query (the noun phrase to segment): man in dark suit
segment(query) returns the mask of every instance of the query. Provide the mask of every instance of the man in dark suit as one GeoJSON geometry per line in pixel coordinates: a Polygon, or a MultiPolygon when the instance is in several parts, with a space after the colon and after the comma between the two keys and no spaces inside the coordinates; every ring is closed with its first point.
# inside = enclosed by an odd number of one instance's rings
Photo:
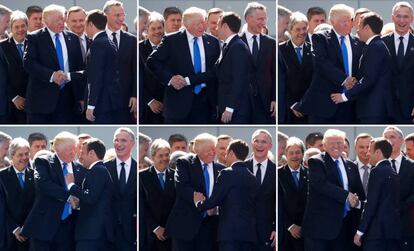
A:
{"type": "Polygon", "coordinates": [[[356,77],[359,81],[352,88],[340,93],[337,92],[331,95],[332,100],[337,104],[349,101],[356,100],[356,117],[360,123],[367,124],[383,123],[387,122],[394,111],[391,104],[391,59],[389,51],[385,44],[379,36],[383,26],[382,18],[377,14],[373,12],[362,14],[357,32],[361,40],[367,43],[360,60],[359,68],[356,77]]]}
{"type": "Polygon", "coordinates": [[[149,15],[148,24],[147,38],[139,43],[140,63],[145,65],[139,67],[144,68],[145,74],[143,89],[141,89],[144,101],[143,100],[144,110],[144,119],[143,123],[148,124],[163,124],[163,119],[162,114],[164,103],[163,105],[164,86],[153,72],[147,67],[146,62],[150,54],[156,49],[164,35],[164,19],[162,15],[156,12],[154,12],[149,15]]]}
{"type": "Polygon", "coordinates": [[[112,191],[112,181],[109,173],[102,161],[105,155],[106,150],[103,142],[98,139],[91,138],[83,142],[80,153],[79,160],[88,170],[83,181],[81,186],[76,185],[73,174],[68,174],[64,177],[68,185],[70,194],[79,198],[79,205],[81,209],[77,219],[75,231],[76,251],[103,250],[112,251],[110,242],[114,241],[113,217],[111,209],[112,191]]]}
{"type": "Polygon", "coordinates": [[[115,251],[132,251],[137,249],[137,166],[137,161],[131,157],[133,148],[134,150],[135,140],[135,134],[131,129],[122,127],[115,130],[113,143],[117,157],[104,163],[111,176],[113,183],[113,194],[112,198],[113,214],[113,218],[115,226],[115,251]]]}
{"type": "Polygon", "coordinates": [[[279,202],[283,197],[283,230],[286,237],[282,246],[282,250],[303,251],[304,249],[304,243],[302,235],[301,235],[302,221],[305,209],[308,187],[308,175],[302,164],[303,155],[305,150],[304,143],[298,138],[292,137],[287,141],[286,150],[286,155],[288,163],[278,170],[278,189],[282,195],[279,199],[279,202]]]}
{"type": "Polygon", "coordinates": [[[219,217],[218,238],[220,251],[252,251],[256,241],[257,241],[255,227],[256,220],[255,211],[255,199],[258,188],[255,177],[248,169],[244,161],[249,151],[247,143],[241,140],[234,140],[228,145],[226,156],[226,162],[230,167],[222,170],[217,178],[217,181],[211,197],[205,200],[205,196],[198,192],[194,193],[194,202],[200,212],[219,206],[220,213],[219,217]]]}
{"type": "Polygon", "coordinates": [[[125,14],[122,2],[118,1],[107,1],[102,9],[107,17],[107,22],[106,33],[109,39],[113,41],[115,45],[117,45],[119,57],[119,80],[121,84],[121,93],[119,97],[122,103],[122,111],[121,116],[125,118],[123,124],[135,124],[134,114],[137,112],[137,39],[135,35],[121,30],[122,25],[125,21],[125,14]]]}
{"type": "Polygon", "coordinates": [[[219,38],[224,41],[223,50],[216,64],[216,74],[218,82],[218,113],[219,119],[222,123],[243,124],[250,123],[251,119],[252,107],[250,94],[252,93],[252,85],[254,84],[253,61],[247,45],[243,42],[237,34],[241,26],[241,21],[239,16],[233,12],[226,12],[219,18],[218,30],[219,38]]]}
{"type": "Polygon", "coordinates": [[[70,195],[65,181],[64,174],[73,173],[75,179],[75,183],[80,187],[84,178],[86,170],[83,166],[74,161],[76,150],[77,137],[69,132],[61,132],[54,137],[54,145],[55,153],[36,158],[34,163],[36,196],[34,204],[22,228],[21,234],[30,239],[30,245],[33,250],[75,250],[74,235],[74,221],[72,209],[77,207],[76,198],[70,195]]]}
{"type": "Polygon", "coordinates": [[[330,30],[319,33],[314,33],[312,37],[314,54],[314,77],[308,90],[295,110],[309,115],[309,123],[315,124],[324,123],[354,123],[354,112],[350,103],[336,104],[332,102],[330,95],[333,93],[343,92],[344,88],[349,88],[354,82],[352,78],[357,72],[359,59],[362,52],[363,44],[351,34],[352,24],[353,8],[342,4],[336,4],[331,9],[329,18],[333,28],[330,30]]]}
{"type": "Polygon", "coordinates": [[[26,90],[28,79],[28,75],[23,68],[23,54],[26,46],[27,24],[27,17],[22,11],[15,11],[11,16],[10,25],[12,33],[12,36],[7,39],[0,42],[0,45],[3,49],[7,61],[9,81],[8,84],[8,94],[9,123],[14,124],[26,124],[26,115],[23,110],[25,104],[26,90]]]}
{"type": "Polygon", "coordinates": [[[256,198],[256,222],[257,220],[256,228],[258,241],[254,250],[261,251],[273,251],[276,240],[276,167],[275,163],[268,159],[268,153],[272,146],[272,137],[270,133],[263,129],[257,129],[252,135],[252,139],[251,146],[252,144],[253,157],[247,160],[246,163],[248,168],[255,176],[259,186],[256,198]]]}
{"type": "Polygon", "coordinates": [[[148,250],[161,251],[171,251],[171,239],[165,233],[165,228],[168,217],[174,204],[176,195],[174,181],[174,170],[168,168],[170,159],[170,146],[168,142],[162,139],[156,139],[151,146],[151,155],[154,165],[139,172],[140,181],[139,185],[142,192],[139,203],[144,205],[146,214],[145,220],[147,237],[145,242],[147,243],[148,250]]]}
{"type": "Polygon", "coordinates": [[[29,82],[27,88],[25,111],[27,112],[27,123],[42,124],[54,123],[65,124],[72,123],[75,115],[79,108],[83,100],[80,82],[84,75],[80,73],[83,65],[80,46],[77,35],[64,30],[65,10],[63,6],[53,5],[49,5],[44,10],[43,14],[46,27],[36,31],[28,35],[28,42],[24,58],[24,68],[29,74],[29,82]]]}
{"type": "Polygon", "coordinates": [[[253,105],[252,118],[253,123],[258,124],[275,124],[276,108],[276,41],[271,37],[261,33],[262,29],[266,26],[267,15],[265,6],[256,2],[247,4],[247,6],[244,12],[244,17],[247,24],[247,30],[241,34],[241,38],[248,46],[253,60],[255,80],[254,87],[252,94],[252,101],[253,105]]]}
{"type": "Polygon", "coordinates": [[[353,192],[355,184],[355,178],[350,172],[350,164],[341,157],[344,147],[346,134],[344,132],[334,129],[329,129],[325,132],[323,141],[325,152],[317,155],[308,160],[309,176],[308,198],[302,225],[302,235],[305,239],[305,251],[344,251],[351,250],[352,240],[352,219],[349,213],[351,207],[355,207],[359,204],[358,197],[353,192]]]}
{"type": "Polygon", "coordinates": [[[121,94],[121,84],[119,80],[119,66],[118,61],[119,59],[118,50],[115,44],[110,40],[105,32],[106,17],[102,11],[97,10],[87,14],[87,26],[86,31],[88,35],[93,41],[87,54],[87,81],[88,89],[86,98],[87,102],[86,119],[98,124],[119,124],[126,123],[125,118],[122,117],[122,102],[119,97],[121,94]]]}
{"type": "Polygon", "coordinates": [[[187,123],[200,124],[204,124],[212,122],[212,113],[216,118],[216,103],[217,89],[213,70],[213,66],[220,54],[220,49],[218,40],[212,36],[204,32],[206,14],[204,10],[195,7],[191,7],[184,12],[183,17],[183,24],[185,29],[165,36],[157,48],[149,57],[147,62],[149,67],[159,79],[165,87],[163,112],[165,123],[172,124],[183,124],[187,123]]]}
{"type": "Polygon", "coordinates": [[[403,251],[413,250],[414,246],[414,220],[412,216],[412,213],[414,209],[414,162],[403,154],[401,150],[404,142],[404,136],[402,132],[398,127],[392,126],[387,126],[383,132],[383,137],[387,139],[392,145],[392,152],[389,158],[392,167],[398,175],[400,182],[398,196],[399,194],[399,206],[402,231],[401,241],[398,250],[403,251]]]}
{"type": "Polygon", "coordinates": [[[30,146],[28,142],[22,138],[16,138],[11,141],[9,151],[13,165],[5,169],[0,172],[0,184],[3,188],[5,195],[6,214],[8,241],[8,246],[9,250],[24,251],[29,251],[29,242],[25,237],[21,235],[21,230],[25,220],[31,209],[34,201],[35,193],[33,171],[34,170],[28,167],[30,146]]]}
{"type": "Polygon", "coordinates": [[[216,183],[219,171],[225,167],[214,162],[216,138],[210,134],[204,133],[195,137],[194,148],[196,155],[187,155],[177,160],[175,177],[176,193],[176,200],[167,222],[166,229],[166,235],[172,237],[175,248],[179,251],[213,251],[216,244],[218,220],[217,211],[214,209],[207,211],[207,214],[201,214],[197,209],[193,201],[194,192],[199,192],[209,199],[216,183]]]}
{"type": "Polygon", "coordinates": [[[414,65],[414,37],[410,32],[410,28],[413,21],[413,7],[407,2],[398,2],[393,6],[392,17],[395,27],[395,31],[382,37],[391,55],[391,69],[392,73],[391,82],[391,88],[393,101],[395,105],[395,109],[393,115],[393,122],[398,124],[407,123],[412,123],[414,113],[414,102],[412,98],[414,94],[414,88],[411,81],[413,79],[414,65]],[[408,18],[401,19],[401,15],[408,18]]]}
{"type": "Polygon", "coordinates": [[[371,171],[368,187],[367,201],[364,207],[360,224],[357,232],[354,237],[354,243],[359,246],[363,245],[363,251],[395,251],[399,250],[398,243],[401,236],[401,224],[398,209],[398,192],[399,180],[388,159],[391,155],[392,149],[391,143],[384,138],[376,138],[371,141],[370,148],[370,163],[373,167],[371,171]]]}
{"type": "Polygon", "coordinates": [[[0,47],[0,73],[2,77],[1,79],[0,77],[0,95],[4,95],[2,96],[7,98],[2,99],[0,106],[0,124],[4,124],[8,123],[8,101],[7,103],[8,92],[7,88],[9,79],[8,70],[8,65],[6,57],[3,50],[1,46],[0,47]]]}
{"type": "Polygon", "coordinates": [[[308,23],[306,16],[301,13],[296,12],[292,14],[290,24],[289,22],[288,30],[291,36],[291,39],[283,43],[279,44],[280,51],[283,56],[283,61],[286,67],[286,105],[287,123],[296,124],[307,123],[307,118],[293,109],[290,108],[301,100],[309,87],[312,80],[313,72],[313,59],[311,53],[311,44],[305,41],[308,23]]]}
{"type": "Polygon", "coordinates": [[[0,186],[0,251],[6,251],[7,249],[7,233],[6,214],[6,208],[5,195],[4,190],[2,186],[0,186]]]}

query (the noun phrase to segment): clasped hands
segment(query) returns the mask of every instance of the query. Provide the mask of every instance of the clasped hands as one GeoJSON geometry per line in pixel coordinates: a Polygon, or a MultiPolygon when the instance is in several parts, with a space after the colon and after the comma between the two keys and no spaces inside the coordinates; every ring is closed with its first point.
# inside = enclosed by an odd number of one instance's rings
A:
{"type": "MultiPolygon", "coordinates": [[[[348,76],[345,81],[342,85],[344,87],[348,90],[352,89],[358,81],[355,77],[349,76],[348,76]]],[[[331,95],[331,100],[336,104],[338,104],[344,102],[344,101],[342,98],[342,93],[334,93],[332,94],[331,95]]]]}
{"type": "Polygon", "coordinates": [[[187,84],[187,83],[184,77],[180,75],[175,75],[171,78],[170,83],[173,87],[174,89],[179,90],[188,85],[187,84]]]}
{"type": "Polygon", "coordinates": [[[206,198],[202,193],[198,192],[195,191],[193,197],[194,203],[196,206],[199,202],[203,202],[207,199],[206,198]]]}
{"type": "Polygon", "coordinates": [[[348,203],[349,201],[350,206],[354,208],[358,206],[359,204],[359,199],[356,193],[352,194],[353,193],[349,193],[347,199],[348,203]]]}
{"type": "MultiPolygon", "coordinates": [[[[72,208],[73,209],[74,209],[78,208],[79,204],[79,198],[76,197],[72,195],[69,198],[69,202],[72,208]]],[[[73,173],[69,173],[65,175],[65,178],[66,184],[74,183],[74,177],[73,173]]]]}
{"type": "Polygon", "coordinates": [[[59,71],[55,71],[52,78],[53,82],[57,84],[58,85],[60,85],[68,81],[68,75],[64,72],[60,70],[59,71]]]}

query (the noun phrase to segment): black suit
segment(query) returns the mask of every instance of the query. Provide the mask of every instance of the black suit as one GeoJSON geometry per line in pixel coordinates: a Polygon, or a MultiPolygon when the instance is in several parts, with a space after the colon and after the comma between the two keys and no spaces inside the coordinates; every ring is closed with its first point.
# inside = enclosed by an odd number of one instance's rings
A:
{"type": "Polygon", "coordinates": [[[363,233],[362,240],[364,251],[389,251],[398,250],[398,241],[401,236],[401,225],[398,206],[398,196],[399,179],[388,160],[384,160],[376,164],[378,165],[371,170],[368,187],[367,203],[365,205],[360,224],[358,230],[363,233]]]}
{"type": "MultiPolygon", "coordinates": [[[[73,214],[64,220],[61,220],[62,213],[66,202],[70,195],[67,189],[60,162],[56,154],[36,158],[34,163],[36,196],[33,207],[25,221],[22,232],[24,236],[31,238],[31,246],[36,250],[74,250],[74,216],[73,214]]],[[[75,179],[75,183],[79,186],[84,179],[86,168],[72,161],[72,168],[75,179]]]]}
{"type": "Polygon", "coordinates": [[[0,124],[4,124],[9,123],[8,116],[8,84],[10,77],[8,71],[8,63],[4,52],[3,51],[2,47],[0,45],[0,76],[2,76],[0,79],[0,95],[5,98],[0,99],[0,124]]]}
{"type": "Polygon", "coordinates": [[[294,46],[291,40],[279,44],[280,51],[283,56],[283,62],[285,63],[287,71],[286,72],[286,105],[287,123],[297,124],[300,123],[307,123],[307,118],[298,118],[295,116],[290,108],[293,104],[300,101],[306,92],[309,87],[312,80],[313,74],[313,58],[311,52],[311,47],[310,43],[304,42],[302,49],[303,54],[302,59],[302,63],[299,62],[294,46]]]}
{"type": "MultiPolygon", "coordinates": [[[[257,228],[256,226],[258,240],[255,250],[266,251],[270,251],[274,249],[271,245],[272,243],[270,239],[271,233],[276,230],[276,165],[270,160],[268,160],[266,171],[263,181],[258,190],[256,198],[256,212],[257,228]]],[[[253,173],[253,158],[246,161],[249,170],[253,173]]]]}
{"type": "Polygon", "coordinates": [[[193,61],[190,52],[186,29],[165,36],[157,48],[149,57],[147,62],[148,66],[154,73],[165,87],[164,96],[164,113],[165,123],[190,123],[205,124],[212,121],[212,114],[216,112],[216,105],[217,87],[212,69],[220,54],[220,49],[218,40],[212,36],[207,34],[202,35],[205,57],[206,72],[196,74],[194,70],[193,61]],[[167,85],[174,75],[179,75],[189,78],[191,85],[186,86],[179,90],[174,89],[171,85],[167,85]],[[194,91],[195,86],[203,83],[207,85],[197,96],[194,91]]]}
{"type": "Polygon", "coordinates": [[[98,162],[88,170],[82,183],[82,186],[74,185],[69,190],[70,194],[75,196],[80,199],[80,211],[77,219],[75,231],[75,239],[77,243],[76,250],[82,251],[97,250],[110,250],[108,246],[110,242],[114,241],[113,217],[111,208],[112,192],[112,181],[110,175],[102,162],[98,162]]]}
{"type": "Polygon", "coordinates": [[[6,220],[6,203],[4,190],[2,186],[0,186],[0,251],[6,251],[7,249],[7,227],[6,220]]]}
{"type": "MultiPolygon", "coordinates": [[[[320,33],[316,33],[312,34],[314,62],[314,77],[308,90],[302,99],[298,110],[309,115],[309,123],[354,123],[354,116],[352,106],[348,103],[343,103],[336,105],[331,99],[330,95],[333,93],[342,93],[342,84],[347,77],[345,70],[339,41],[335,32],[331,29],[320,33]]],[[[354,76],[358,69],[359,59],[362,53],[363,43],[352,35],[349,35],[351,45],[352,55],[352,73],[354,76]]]]}
{"type": "Polygon", "coordinates": [[[278,170],[278,188],[282,196],[279,200],[283,197],[283,230],[286,237],[282,246],[282,250],[303,251],[304,249],[304,243],[303,238],[297,239],[293,238],[293,237],[288,230],[293,224],[299,227],[301,227],[306,204],[307,195],[308,189],[308,176],[307,171],[302,166],[299,170],[299,179],[298,186],[296,186],[295,182],[290,169],[288,165],[286,165],[279,169],[278,170]]]}
{"type": "Polygon", "coordinates": [[[278,121],[279,124],[283,124],[286,123],[287,119],[287,107],[288,109],[286,102],[286,91],[287,87],[286,82],[287,69],[286,64],[284,61],[284,58],[282,53],[280,49],[278,51],[278,105],[278,109],[277,113],[278,121]]]}
{"type": "MultiPolygon", "coordinates": [[[[257,61],[254,65],[255,83],[252,99],[253,103],[252,122],[256,124],[275,124],[275,118],[271,117],[270,107],[272,102],[276,102],[276,42],[274,38],[264,34],[260,34],[259,38],[260,40],[260,44],[257,61]]],[[[245,32],[243,33],[240,38],[248,45],[245,32]]]]}
{"type": "Polygon", "coordinates": [[[13,166],[11,166],[0,172],[0,181],[4,191],[5,191],[6,208],[7,232],[9,238],[8,243],[10,250],[22,251],[29,250],[29,242],[27,241],[22,243],[18,241],[13,233],[14,230],[19,227],[23,227],[24,222],[32,207],[35,195],[33,169],[29,168],[26,168],[24,176],[24,186],[22,190],[19,181],[13,166]]]}
{"type": "Polygon", "coordinates": [[[164,87],[156,75],[147,67],[146,62],[149,55],[153,52],[153,48],[148,38],[139,43],[140,63],[145,65],[139,67],[141,67],[145,70],[144,77],[143,89],[141,89],[143,101],[144,108],[144,124],[162,124],[163,120],[162,113],[156,114],[152,111],[148,105],[149,102],[154,99],[159,102],[163,103],[164,87]]]}
{"type": "Polygon", "coordinates": [[[157,227],[161,227],[165,229],[166,223],[171,210],[174,204],[176,195],[174,181],[174,170],[170,169],[166,169],[164,179],[165,177],[164,190],[162,187],[155,168],[156,167],[152,166],[140,172],[139,171],[140,183],[140,190],[142,190],[142,195],[140,198],[140,204],[144,204],[146,215],[145,219],[146,225],[147,241],[148,250],[167,251],[171,251],[171,241],[169,238],[164,241],[160,241],[153,232],[157,227]]]}
{"type": "Polygon", "coordinates": [[[219,215],[218,240],[220,244],[220,251],[228,251],[251,250],[257,240],[255,228],[256,222],[255,201],[258,188],[255,177],[247,168],[245,162],[236,162],[229,168],[223,169],[219,175],[211,196],[202,204],[198,204],[198,209],[202,211],[219,206],[219,215]]]}
{"type": "Polygon", "coordinates": [[[117,171],[117,158],[104,162],[111,176],[113,183],[113,193],[112,204],[113,218],[115,226],[115,233],[116,237],[115,242],[117,246],[117,250],[137,250],[137,173],[137,163],[133,158],[131,161],[131,169],[127,181],[124,193],[122,194],[120,190],[119,179],[117,171]]]}
{"type": "Polygon", "coordinates": [[[43,28],[28,35],[27,40],[28,44],[24,56],[24,68],[29,74],[29,82],[27,88],[25,110],[28,116],[27,119],[28,123],[41,124],[48,124],[52,123],[63,124],[73,123],[75,115],[79,112],[80,107],[78,101],[83,100],[83,91],[81,82],[84,77],[80,72],[83,67],[83,63],[79,41],[76,34],[66,31],[63,32],[67,50],[69,69],[71,76],[71,81],[66,83],[62,90],[57,84],[50,82],[53,72],[60,70],[58,60],[54,43],[47,28],[43,28]]]}
{"type": "MultiPolygon", "coordinates": [[[[12,100],[17,96],[24,98],[26,97],[26,89],[28,81],[28,76],[27,72],[23,68],[23,61],[19,53],[14,40],[13,37],[7,39],[0,42],[0,45],[3,49],[6,58],[8,63],[8,70],[9,80],[8,87],[9,109],[9,123],[16,124],[26,124],[26,116],[25,112],[16,108],[12,100]]],[[[26,40],[22,42],[26,43],[26,40]]]]}
{"type": "Polygon", "coordinates": [[[414,77],[414,36],[409,32],[409,36],[407,48],[401,68],[398,65],[396,49],[394,39],[395,41],[395,33],[391,33],[382,37],[382,38],[391,55],[391,85],[392,97],[395,107],[395,109],[392,114],[393,118],[393,122],[400,124],[403,123],[412,123],[412,118],[411,113],[414,107],[414,101],[412,98],[414,95],[414,87],[412,84],[412,80],[414,77]]]}
{"type": "Polygon", "coordinates": [[[87,104],[95,107],[94,111],[95,119],[94,123],[101,124],[127,124],[129,121],[121,116],[123,108],[123,103],[121,98],[120,100],[121,92],[120,74],[118,50],[113,42],[110,40],[105,32],[100,32],[93,41],[87,54],[87,81],[88,89],[87,104]]]}
{"type": "MultiPolygon", "coordinates": [[[[213,250],[216,240],[218,216],[207,216],[204,218],[194,205],[193,196],[194,191],[200,192],[206,194],[203,172],[200,160],[196,155],[190,154],[177,160],[177,167],[175,175],[176,195],[176,200],[166,224],[166,231],[167,235],[173,238],[177,245],[178,250],[183,251],[197,251],[204,250],[208,251],[213,250]]],[[[214,177],[208,178],[216,180],[220,170],[224,168],[221,164],[213,163],[213,169],[214,177]]]]}

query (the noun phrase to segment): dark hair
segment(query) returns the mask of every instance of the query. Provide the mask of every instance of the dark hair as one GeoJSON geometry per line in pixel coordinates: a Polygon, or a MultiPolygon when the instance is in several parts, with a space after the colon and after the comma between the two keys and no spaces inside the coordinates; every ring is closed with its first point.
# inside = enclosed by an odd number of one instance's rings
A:
{"type": "Polygon", "coordinates": [[[221,24],[219,25],[227,24],[232,32],[234,33],[238,33],[240,29],[241,25],[241,19],[239,15],[237,13],[233,12],[225,12],[222,17],[220,22],[221,24]]]}
{"type": "Polygon", "coordinates": [[[358,15],[364,14],[370,12],[370,10],[366,8],[361,8],[357,9],[354,13],[354,18],[358,15]]]}
{"type": "Polygon", "coordinates": [[[392,151],[392,146],[390,142],[386,139],[382,137],[378,137],[380,138],[375,138],[371,140],[371,143],[373,143],[374,151],[378,149],[381,151],[384,157],[384,158],[388,159],[391,155],[392,151]]]}
{"type": "Polygon", "coordinates": [[[26,10],[26,14],[29,19],[30,17],[33,13],[42,13],[43,11],[43,9],[41,7],[36,5],[31,5],[33,6],[29,6],[26,10]]]}
{"type": "Polygon", "coordinates": [[[407,141],[413,141],[414,143],[414,133],[410,133],[412,134],[408,134],[405,138],[404,140],[407,141]]]}
{"type": "Polygon", "coordinates": [[[305,141],[306,149],[308,146],[309,145],[313,146],[316,142],[318,140],[323,140],[323,134],[320,132],[314,132],[310,133],[306,136],[305,141]]]}
{"type": "Polygon", "coordinates": [[[98,159],[101,160],[104,158],[106,151],[105,145],[104,145],[103,141],[100,140],[96,138],[92,138],[85,140],[82,145],[86,145],[87,152],[89,152],[92,150],[94,151],[98,159]]]}
{"type": "Polygon", "coordinates": [[[66,13],[66,14],[68,18],[70,14],[72,13],[79,12],[83,12],[86,16],[86,12],[82,7],[78,6],[73,6],[69,8],[66,13]]]}
{"type": "Polygon", "coordinates": [[[106,25],[107,21],[106,14],[105,16],[104,12],[98,9],[93,10],[89,11],[87,17],[86,16],[87,23],[91,22],[97,29],[101,30],[105,30],[106,25]]]}
{"type": "Polygon", "coordinates": [[[374,12],[370,12],[363,14],[362,25],[362,26],[366,26],[367,25],[371,28],[372,32],[376,34],[380,34],[383,27],[383,22],[382,18],[376,13],[374,12]]]}
{"type": "Polygon", "coordinates": [[[168,142],[170,145],[171,146],[176,142],[178,142],[185,141],[187,145],[187,141],[188,142],[185,136],[181,134],[173,134],[169,136],[168,142]]]}
{"type": "Polygon", "coordinates": [[[169,7],[165,8],[165,9],[163,13],[164,19],[167,20],[168,16],[174,14],[178,14],[182,15],[182,11],[177,7],[169,7]]]}
{"type": "Polygon", "coordinates": [[[42,140],[46,142],[46,145],[48,141],[46,136],[43,134],[39,132],[34,132],[36,133],[31,133],[28,138],[29,145],[31,146],[34,141],[37,141],[42,140]]]}
{"type": "Polygon", "coordinates": [[[211,14],[222,14],[224,11],[222,9],[218,8],[212,8],[208,11],[207,15],[207,19],[209,18],[211,14]]]}
{"type": "Polygon", "coordinates": [[[247,143],[245,141],[238,139],[239,140],[235,140],[231,141],[228,147],[228,151],[231,151],[235,154],[236,158],[242,161],[244,161],[246,158],[249,152],[249,148],[247,143]]]}
{"type": "Polygon", "coordinates": [[[307,10],[307,15],[306,13],[308,21],[310,21],[311,17],[315,15],[319,15],[323,14],[325,17],[326,20],[326,12],[323,8],[319,7],[315,6],[317,7],[312,7],[307,10]]]}

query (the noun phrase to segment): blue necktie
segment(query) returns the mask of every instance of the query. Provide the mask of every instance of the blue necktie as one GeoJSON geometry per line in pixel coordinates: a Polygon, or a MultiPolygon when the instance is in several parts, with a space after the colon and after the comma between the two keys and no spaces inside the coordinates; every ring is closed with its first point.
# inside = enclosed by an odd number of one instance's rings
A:
{"type": "MultiPolygon", "coordinates": [[[[59,64],[60,70],[64,71],[64,64],[63,51],[61,43],[59,37],[59,33],[56,33],[55,36],[55,47],[58,60],[59,64]]],[[[64,83],[59,86],[60,89],[63,89],[65,85],[65,83],[64,83]]]]}
{"type": "MultiPolygon", "coordinates": [[[[339,166],[339,160],[337,160],[339,159],[335,160],[336,167],[338,172],[341,184],[342,188],[343,186],[344,182],[343,178],[342,173],[339,166]]],[[[344,207],[344,213],[343,217],[345,217],[350,209],[350,205],[349,205],[348,201],[346,201],[344,207]]]]}
{"type": "Polygon", "coordinates": [[[298,186],[299,188],[299,179],[298,177],[299,171],[292,171],[292,174],[294,182],[297,188],[298,186]]]}
{"type": "MultiPolygon", "coordinates": [[[[61,220],[65,220],[71,213],[71,207],[69,202],[67,200],[66,202],[61,216],[61,220]]],[[[62,170],[63,172],[63,176],[66,176],[68,173],[67,167],[67,163],[63,162],[63,166],[62,170]]],[[[66,183],[65,188],[67,191],[67,185],[66,183]]]]}
{"type": "Polygon", "coordinates": [[[23,190],[24,187],[24,181],[23,177],[24,173],[21,172],[17,173],[17,174],[20,185],[23,190]]]}
{"type": "Polygon", "coordinates": [[[345,73],[348,77],[349,75],[349,70],[348,59],[348,55],[347,48],[345,42],[345,38],[346,37],[342,36],[340,38],[340,44],[342,55],[344,66],[345,73]]]}
{"type": "Polygon", "coordinates": [[[400,42],[399,43],[397,54],[397,59],[398,67],[401,68],[403,64],[404,56],[404,45],[403,41],[404,37],[400,36],[402,37],[399,37],[400,42]]]}
{"type": "Polygon", "coordinates": [[[165,186],[164,175],[164,173],[158,173],[158,178],[162,189],[164,190],[165,186]]]}
{"type": "Polygon", "coordinates": [[[19,53],[20,57],[23,58],[23,51],[24,53],[23,47],[24,45],[20,43],[16,45],[19,53]]]}
{"type": "Polygon", "coordinates": [[[300,47],[296,47],[295,49],[297,56],[299,64],[302,64],[302,56],[301,52],[302,48],[300,47]]]}
{"type": "Polygon", "coordinates": [[[252,36],[253,40],[252,53],[253,59],[255,64],[257,64],[258,55],[259,51],[258,44],[256,38],[258,36],[254,35],[252,36]]]}
{"type": "MultiPolygon", "coordinates": [[[[194,63],[194,70],[196,74],[201,73],[202,71],[202,67],[200,50],[197,42],[198,38],[196,37],[194,37],[193,45],[194,63]]],[[[202,89],[202,88],[206,86],[205,83],[201,83],[203,84],[199,84],[194,87],[194,92],[196,95],[200,93],[202,89]]]]}

